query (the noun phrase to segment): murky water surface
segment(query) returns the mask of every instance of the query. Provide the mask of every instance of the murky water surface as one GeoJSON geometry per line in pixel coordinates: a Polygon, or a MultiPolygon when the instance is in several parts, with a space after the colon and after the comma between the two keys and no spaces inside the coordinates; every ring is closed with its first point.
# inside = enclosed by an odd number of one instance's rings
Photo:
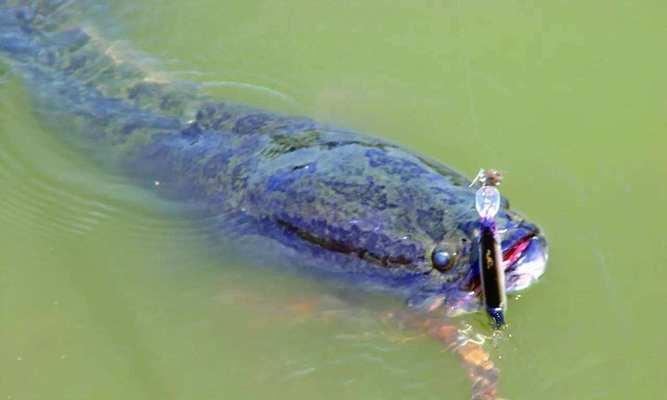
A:
{"type": "MultiPolygon", "coordinates": [[[[211,94],[285,112],[302,114],[385,137],[472,174],[481,166],[492,166],[507,172],[503,189],[514,205],[544,227],[551,244],[551,264],[542,282],[510,302],[508,337],[487,346],[502,371],[502,395],[512,399],[616,399],[661,397],[665,378],[664,308],[666,304],[667,261],[664,235],[667,169],[664,157],[667,103],[666,7],[659,1],[615,2],[431,1],[388,2],[316,1],[124,1],[114,1],[110,11],[92,20],[120,52],[130,49],[155,57],[142,62],[173,77],[206,83],[211,94]]],[[[22,83],[0,64],[0,371],[0,399],[251,399],[466,399],[471,388],[456,360],[430,339],[386,325],[364,306],[341,306],[328,284],[243,265],[206,241],[206,223],[191,222],[180,210],[97,165],[62,142],[45,121],[38,118],[22,83]],[[326,312],[310,313],[310,298],[326,304],[326,312]]],[[[392,306],[396,300],[381,298],[361,302],[392,306]]],[[[466,317],[479,332],[487,333],[477,317],[466,317]]]]}

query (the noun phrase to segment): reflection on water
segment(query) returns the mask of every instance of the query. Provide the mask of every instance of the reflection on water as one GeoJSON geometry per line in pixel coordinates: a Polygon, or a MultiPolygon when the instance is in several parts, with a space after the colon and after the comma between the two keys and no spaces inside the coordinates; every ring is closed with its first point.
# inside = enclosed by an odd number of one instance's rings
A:
{"type": "MultiPolygon", "coordinates": [[[[520,3],[415,1],[403,4],[251,1],[224,5],[212,0],[182,1],[114,2],[110,15],[91,22],[123,48],[156,57],[145,65],[202,84],[212,95],[286,112],[307,115],[362,131],[373,132],[471,173],[490,165],[505,172],[504,194],[546,230],[553,256],[542,283],[509,301],[510,328],[502,339],[485,343],[502,371],[502,394],[510,398],[658,398],[665,354],[659,316],[664,303],[665,243],[661,230],[666,215],[655,205],[667,200],[663,146],[667,55],[662,50],[665,10],[660,4],[561,3],[537,6],[520,3]]],[[[59,140],[59,135],[35,114],[22,85],[0,63],[0,369],[0,398],[260,398],[467,398],[471,387],[456,359],[432,339],[377,316],[400,305],[382,296],[351,295],[340,288],[263,268],[249,268],[207,239],[212,221],[193,220],[192,214],[105,169],[59,140]]],[[[459,320],[475,333],[486,333],[478,315],[459,320]]]]}

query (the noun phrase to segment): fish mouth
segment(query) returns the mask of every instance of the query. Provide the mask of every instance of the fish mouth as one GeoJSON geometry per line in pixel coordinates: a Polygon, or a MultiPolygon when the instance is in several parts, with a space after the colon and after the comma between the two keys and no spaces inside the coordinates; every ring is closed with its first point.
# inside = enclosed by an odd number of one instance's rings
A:
{"type": "MultiPolygon", "coordinates": [[[[505,288],[507,293],[513,293],[524,289],[536,282],[545,272],[548,255],[548,248],[546,240],[537,227],[527,223],[522,223],[510,232],[506,233],[501,244],[505,274],[505,288]]],[[[477,257],[475,253],[471,260],[472,267],[461,288],[465,291],[472,291],[477,296],[481,296],[481,285],[479,271],[477,264],[477,257]]]]}
{"type": "MultiPolygon", "coordinates": [[[[505,293],[516,293],[534,284],[545,272],[548,256],[548,247],[546,239],[536,226],[524,221],[504,233],[501,245],[505,274],[505,293]]],[[[472,251],[469,261],[471,267],[466,277],[458,288],[450,293],[445,311],[448,316],[453,317],[465,313],[479,311],[481,304],[482,292],[478,262],[478,256],[476,251],[472,251]]]]}
{"type": "Polygon", "coordinates": [[[506,289],[508,293],[516,292],[524,289],[530,286],[534,283],[542,276],[545,271],[548,257],[548,247],[545,237],[536,229],[525,234],[512,241],[508,247],[504,246],[503,257],[505,265],[506,289]]]}

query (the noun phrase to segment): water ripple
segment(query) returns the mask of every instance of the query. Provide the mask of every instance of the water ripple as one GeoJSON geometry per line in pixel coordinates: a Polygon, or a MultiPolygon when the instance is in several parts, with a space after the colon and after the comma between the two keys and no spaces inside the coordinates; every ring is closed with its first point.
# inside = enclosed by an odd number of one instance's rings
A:
{"type": "MultiPolygon", "coordinates": [[[[83,235],[93,231],[102,225],[122,220],[126,234],[137,239],[162,239],[175,237],[200,240],[202,236],[209,235],[216,220],[189,215],[181,205],[159,199],[152,193],[137,187],[127,179],[98,170],[95,164],[81,157],[58,140],[59,133],[44,129],[32,117],[29,103],[20,101],[13,102],[7,97],[0,98],[0,123],[0,224],[8,224],[28,233],[53,239],[59,235],[83,235]]],[[[10,82],[10,90],[15,89],[10,82]]]]}

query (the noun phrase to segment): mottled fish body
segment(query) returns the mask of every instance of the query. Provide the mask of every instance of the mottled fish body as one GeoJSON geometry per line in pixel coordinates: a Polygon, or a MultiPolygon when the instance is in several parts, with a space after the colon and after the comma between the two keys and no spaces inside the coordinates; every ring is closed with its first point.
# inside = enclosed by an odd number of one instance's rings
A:
{"type": "MultiPolygon", "coordinates": [[[[70,24],[72,7],[67,1],[12,2],[0,0],[0,60],[6,60],[28,85],[42,107],[57,119],[66,121],[68,139],[85,147],[95,157],[117,166],[148,186],[158,182],[160,194],[203,206],[206,214],[219,220],[219,237],[242,249],[306,268],[402,293],[415,304],[444,304],[454,313],[479,307],[476,249],[478,219],[474,206],[475,190],[468,187],[470,181],[444,164],[430,160],[383,140],[315,122],[305,117],[291,117],[213,99],[199,93],[195,84],[154,82],[141,68],[115,58],[93,34],[70,24]]],[[[511,292],[526,287],[542,274],[546,260],[546,245],[537,227],[509,209],[506,201],[497,217],[498,228],[505,232],[502,247],[507,265],[507,288],[511,292]]]]}

